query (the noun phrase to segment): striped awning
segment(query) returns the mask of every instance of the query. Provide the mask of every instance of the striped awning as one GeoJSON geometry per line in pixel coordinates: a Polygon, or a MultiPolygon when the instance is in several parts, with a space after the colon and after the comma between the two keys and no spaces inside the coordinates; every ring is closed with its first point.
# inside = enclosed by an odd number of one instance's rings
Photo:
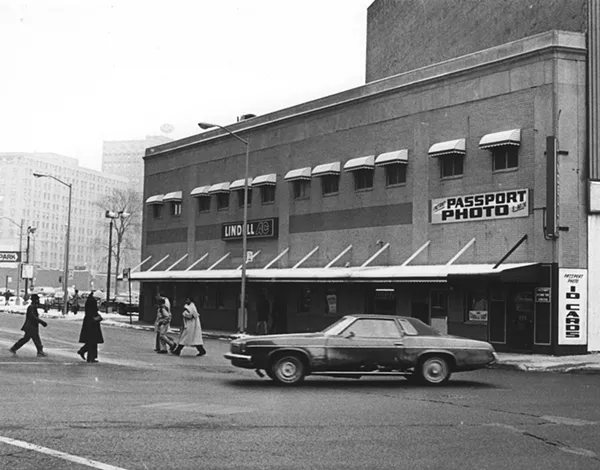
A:
{"type": "MultiPolygon", "coordinates": [[[[240,179],[233,181],[229,187],[230,191],[244,189],[245,185],[245,180],[243,179],[240,179]]],[[[252,178],[248,178],[248,184],[249,188],[251,187],[252,183],[252,178]]]]}
{"type": "Polygon", "coordinates": [[[207,186],[203,186],[197,187],[195,188],[191,191],[190,196],[195,197],[202,197],[209,196],[209,190],[210,186],[206,185],[207,186]]]}
{"type": "Polygon", "coordinates": [[[311,167],[304,167],[306,168],[295,169],[287,172],[284,178],[286,181],[303,180],[311,180],[311,167]]]}
{"type": "Polygon", "coordinates": [[[160,195],[154,195],[147,198],[146,203],[146,204],[150,205],[155,204],[163,204],[163,200],[164,196],[163,194],[158,194],[160,195]]]}
{"type": "Polygon", "coordinates": [[[344,164],[344,171],[354,171],[364,169],[374,169],[375,163],[375,156],[366,156],[364,157],[360,157],[349,160],[344,164]]]}
{"type": "Polygon", "coordinates": [[[230,189],[230,183],[228,182],[224,182],[216,184],[210,186],[208,193],[210,194],[225,193],[229,193],[230,189]]]}
{"type": "Polygon", "coordinates": [[[463,155],[466,153],[466,148],[465,139],[458,139],[454,140],[437,143],[431,146],[428,152],[431,157],[437,157],[439,156],[456,154],[463,155]]]}
{"type": "Polygon", "coordinates": [[[391,151],[378,155],[375,160],[375,165],[382,166],[393,164],[408,164],[408,149],[403,149],[401,150],[391,151]]]}
{"type": "Polygon", "coordinates": [[[258,176],[252,180],[252,186],[259,186],[272,185],[270,186],[276,185],[276,174],[268,174],[264,175],[258,176]]]}
{"type": "Polygon", "coordinates": [[[482,137],[479,143],[479,147],[483,149],[494,147],[510,145],[520,146],[521,129],[513,129],[513,130],[503,131],[495,133],[487,134],[482,137]]]}
{"type": "Polygon", "coordinates": [[[339,175],[340,171],[340,162],[333,162],[319,165],[312,169],[312,176],[339,175]]]}
{"type": "Polygon", "coordinates": [[[175,192],[170,192],[165,195],[163,199],[163,202],[178,202],[182,201],[182,191],[173,191],[175,192]]]}

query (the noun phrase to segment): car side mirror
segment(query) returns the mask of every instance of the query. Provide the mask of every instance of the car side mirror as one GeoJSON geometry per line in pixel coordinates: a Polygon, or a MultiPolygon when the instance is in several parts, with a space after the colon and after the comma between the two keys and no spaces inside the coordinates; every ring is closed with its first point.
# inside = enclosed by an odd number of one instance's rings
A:
{"type": "Polygon", "coordinates": [[[351,331],[343,337],[346,337],[344,338],[350,339],[354,337],[355,335],[353,331],[351,331]]]}

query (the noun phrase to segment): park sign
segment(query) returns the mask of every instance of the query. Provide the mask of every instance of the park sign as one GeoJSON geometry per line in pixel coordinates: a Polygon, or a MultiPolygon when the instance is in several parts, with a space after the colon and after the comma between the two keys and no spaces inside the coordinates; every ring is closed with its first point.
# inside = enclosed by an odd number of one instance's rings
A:
{"type": "Polygon", "coordinates": [[[0,263],[17,263],[21,261],[21,256],[20,252],[16,251],[0,251],[0,263]]]}
{"type": "MultiPolygon", "coordinates": [[[[249,220],[247,223],[247,238],[276,238],[278,235],[278,218],[270,218],[268,219],[249,220]]],[[[233,240],[242,239],[243,227],[243,222],[235,222],[231,223],[224,223],[222,226],[222,231],[221,235],[223,240],[233,240]]]]}

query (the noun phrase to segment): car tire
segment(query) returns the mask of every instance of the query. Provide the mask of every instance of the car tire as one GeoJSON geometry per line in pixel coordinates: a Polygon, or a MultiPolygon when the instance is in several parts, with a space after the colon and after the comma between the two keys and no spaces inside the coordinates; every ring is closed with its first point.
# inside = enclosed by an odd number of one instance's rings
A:
{"type": "Polygon", "coordinates": [[[430,356],[421,361],[417,371],[420,382],[430,385],[439,385],[448,381],[451,374],[449,363],[446,359],[440,356],[430,356]]]}
{"type": "Polygon", "coordinates": [[[305,367],[303,362],[299,357],[292,355],[287,355],[275,359],[268,374],[275,381],[283,385],[294,385],[300,383],[305,378],[305,367]]]}
{"type": "Polygon", "coordinates": [[[127,306],[123,303],[119,303],[118,306],[118,314],[123,316],[127,315],[127,306]]]}

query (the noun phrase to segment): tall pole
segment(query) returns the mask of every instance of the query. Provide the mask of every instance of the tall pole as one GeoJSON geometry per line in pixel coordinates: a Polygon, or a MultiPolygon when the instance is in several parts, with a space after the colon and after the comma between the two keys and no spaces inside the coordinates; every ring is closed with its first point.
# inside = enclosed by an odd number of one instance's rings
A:
{"type": "Polygon", "coordinates": [[[240,333],[244,333],[246,329],[246,279],[247,249],[247,227],[248,197],[249,149],[250,145],[249,140],[246,140],[245,167],[244,194],[243,222],[242,239],[242,262],[241,285],[241,295],[239,321],[239,329],[240,333]]]}
{"type": "MultiPolygon", "coordinates": [[[[27,231],[27,235],[26,256],[26,263],[29,264],[29,258],[30,242],[31,226],[28,226],[27,231]]],[[[26,276],[25,281],[25,286],[24,301],[28,300],[29,296],[28,285],[28,279],[26,276]]]]}
{"type": "Polygon", "coordinates": [[[66,184],[69,189],[68,211],[67,226],[66,235],[64,269],[63,280],[64,284],[63,285],[64,294],[63,305],[63,315],[67,315],[68,309],[68,284],[69,262],[70,229],[71,221],[72,188],[72,184],[66,184]]]}
{"type": "Polygon", "coordinates": [[[16,299],[17,305],[19,305],[20,293],[20,283],[22,263],[22,239],[24,219],[21,219],[19,237],[19,259],[17,276],[16,291],[16,299]]]}
{"type": "Polygon", "coordinates": [[[107,281],[106,312],[108,313],[110,297],[110,293],[111,271],[111,264],[112,244],[112,240],[113,218],[110,218],[109,231],[108,257],[107,276],[107,281]]]}

